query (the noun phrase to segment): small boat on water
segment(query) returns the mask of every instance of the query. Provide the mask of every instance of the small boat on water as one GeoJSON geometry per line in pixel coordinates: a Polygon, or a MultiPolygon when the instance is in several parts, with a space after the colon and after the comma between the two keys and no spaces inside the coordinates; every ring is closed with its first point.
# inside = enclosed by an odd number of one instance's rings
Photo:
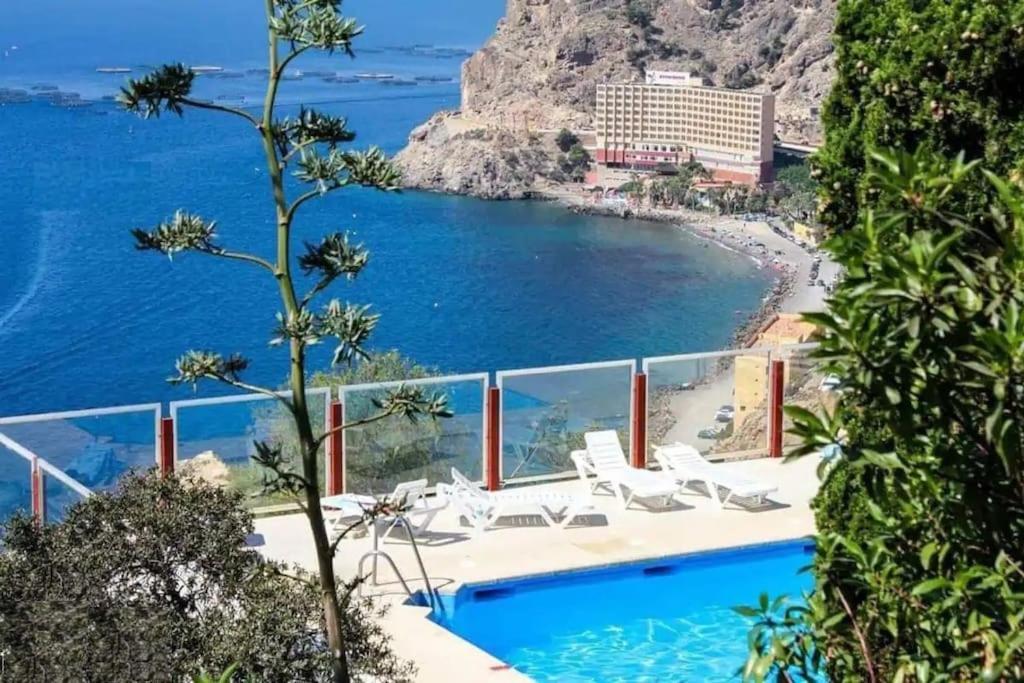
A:
{"type": "Polygon", "coordinates": [[[194,66],[190,67],[192,72],[197,74],[216,73],[223,72],[224,68],[219,66],[205,65],[198,66],[194,66]]]}
{"type": "Polygon", "coordinates": [[[27,103],[33,101],[30,95],[26,90],[4,88],[0,88],[0,105],[11,104],[16,104],[27,103]]]}
{"type": "Polygon", "coordinates": [[[99,67],[95,69],[97,73],[110,74],[120,74],[131,73],[132,69],[128,67],[99,67]]]}
{"type": "Polygon", "coordinates": [[[71,108],[91,106],[91,102],[83,99],[79,93],[73,92],[47,91],[36,94],[36,99],[46,102],[54,106],[71,108]]]}
{"type": "Polygon", "coordinates": [[[396,78],[393,74],[369,72],[355,73],[356,78],[364,80],[389,80],[396,78]]]}
{"type": "Polygon", "coordinates": [[[384,79],[380,81],[380,85],[387,86],[414,86],[418,85],[417,81],[413,80],[405,79],[384,79]]]}

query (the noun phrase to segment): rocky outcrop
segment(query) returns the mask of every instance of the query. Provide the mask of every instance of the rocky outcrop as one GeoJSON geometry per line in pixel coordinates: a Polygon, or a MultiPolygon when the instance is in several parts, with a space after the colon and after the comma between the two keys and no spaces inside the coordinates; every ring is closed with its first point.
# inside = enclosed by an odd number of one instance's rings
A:
{"type": "Polygon", "coordinates": [[[230,485],[231,473],[226,464],[212,451],[206,451],[184,461],[179,467],[179,476],[186,485],[195,485],[203,483],[219,488],[226,488],[230,485]]]}
{"type": "Polygon", "coordinates": [[[394,160],[403,171],[403,182],[405,186],[496,199],[521,199],[533,196],[544,179],[552,174],[556,151],[539,136],[520,131],[467,125],[458,112],[442,112],[411,132],[408,146],[394,160]]]}
{"type": "MultiPolygon", "coordinates": [[[[462,105],[459,114],[441,113],[415,132],[399,161],[409,185],[444,190],[463,187],[473,194],[489,196],[495,179],[512,177],[522,181],[528,173],[503,158],[491,145],[466,135],[471,129],[507,131],[511,138],[494,137],[503,149],[528,150],[528,134],[568,127],[577,130],[591,129],[597,83],[641,81],[645,69],[690,70],[716,85],[766,90],[776,93],[777,129],[782,138],[796,142],[815,142],[819,139],[818,110],[831,81],[832,51],[830,40],[836,0],[508,0],[507,11],[489,42],[462,65],[462,105]],[[434,157],[442,149],[444,161],[434,157]]],[[[510,196],[530,192],[518,184],[509,191],[510,196]]]]}
{"type": "Polygon", "coordinates": [[[759,87],[777,93],[783,120],[811,120],[810,108],[818,106],[830,80],[831,52],[830,35],[834,14],[834,0],[509,0],[507,12],[494,37],[465,63],[463,70],[463,109],[470,112],[527,116],[537,127],[546,128],[570,124],[589,128],[597,82],[641,80],[644,68],[690,70],[717,85],[759,87]]]}

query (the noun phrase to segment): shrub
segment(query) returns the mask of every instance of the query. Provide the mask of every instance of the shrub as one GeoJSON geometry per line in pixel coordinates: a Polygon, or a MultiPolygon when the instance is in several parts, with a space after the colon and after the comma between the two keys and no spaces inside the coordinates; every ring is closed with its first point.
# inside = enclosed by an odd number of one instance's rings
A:
{"type": "Polygon", "coordinates": [[[655,47],[658,57],[662,59],[671,59],[677,57],[686,58],[689,54],[686,48],[674,42],[658,42],[655,47]]]}
{"type": "MultiPolygon", "coordinates": [[[[443,423],[430,420],[412,422],[404,420],[386,420],[352,429],[347,434],[346,486],[350,491],[389,493],[399,481],[422,477],[435,481],[448,480],[453,458],[478,449],[479,430],[475,415],[463,413],[443,423]]],[[[316,374],[311,380],[311,386],[336,388],[342,386],[420,379],[441,376],[437,368],[417,364],[393,350],[373,357],[343,371],[316,374]]],[[[373,414],[376,409],[374,402],[385,397],[388,390],[366,390],[347,395],[344,412],[348,421],[360,419],[373,414]]],[[[444,394],[444,386],[437,392],[444,394]]]]}
{"type": "Polygon", "coordinates": [[[573,182],[581,182],[585,179],[585,175],[590,165],[591,159],[589,153],[578,141],[572,145],[567,154],[560,157],[558,161],[559,168],[564,175],[573,182]]]}
{"type": "Polygon", "coordinates": [[[579,139],[577,135],[571,131],[563,127],[558,133],[555,139],[556,144],[561,152],[566,153],[575,145],[579,144],[579,139]]]}
{"type": "Polygon", "coordinates": [[[326,387],[335,388],[346,385],[418,379],[441,375],[439,368],[421,365],[404,356],[397,349],[384,352],[374,353],[370,359],[365,359],[351,366],[338,367],[330,372],[316,372],[309,381],[312,387],[326,387]]]}
{"type": "Polygon", "coordinates": [[[786,214],[800,220],[808,220],[816,214],[818,183],[810,176],[810,168],[803,158],[796,163],[784,163],[784,159],[791,158],[784,155],[777,155],[775,193],[779,202],[779,208],[786,214]]]}
{"type": "Polygon", "coordinates": [[[725,74],[724,83],[726,87],[736,89],[745,89],[753,87],[760,82],[760,78],[752,70],[750,64],[742,62],[736,65],[725,74]]]}
{"type": "MultiPolygon", "coordinates": [[[[1024,6],[1021,2],[962,0],[841,0],[833,40],[836,49],[835,82],[824,108],[825,145],[814,161],[823,189],[822,223],[838,231],[852,229],[859,215],[859,197],[865,186],[866,151],[873,148],[922,149],[951,157],[963,151],[968,159],[981,159],[986,168],[1000,175],[1016,177],[1024,171],[1024,93],[1020,77],[1024,64],[1024,6]]],[[[977,174],[967,195],[971,203],[958,209],[970,218],[986,211],[994,196],[989,185],[977,174]]]]}
{"type": "Polygon", "coordinates": [[[649,9],[639,0],[628,0],[626,7],[626,18],[629,23],[642,29],[645,29],[651,26],[653,18],[649,9]]]}
{"type": "MultiPolygon", "coordinates": [[[[331,672],[320,593],[315,579],[267,559],[244,545],[253,528],[251,516],[241,508],[239,496],[199,482],[186,486],[177,479],[148,474],[125,477],[117,492],[97,494],[71,508],[63,523],[41,527],[25,516],[8,520],[0,562],[0,651],[5,653],[4,673],[13,681],[82,680],[117,682],[184,680],[200,671],[223,671],[234,665],[239,680],[297,682],[330,680],[331,672]]],[[[381,612],[365,601],[349,600],[344,615],[349,659],[353,672],[382,681],[411,681],[412,667],[396,659],[376,621],[381,612]]]]}
{"type": "Polygon", "coordinates": [[[815,502],[818,537],[814,567],[816,583],[806,612],[790,611],[782,617],[762,608],[746,673],[758,681],[781,669],[800,669],[827,653],[822,663],[831,681],[1024,681],[1024,315],[1024,198],[1020,189],[972,165],[920,153],[879,155],[867,168],[861,212],[856,227],[832,239],[826,246],[847,272],[825,312],[806,316],[824,329],[819,356],[826,371],[844,378],[841,398],[832,416],[787,407],[803,444],[798,454],[814,452],[829,443],[843,442],[843,463],[832,473],[815,502]],[[959,212],[963,195],[988,182],[993,199],[988,211],[967,222],[959,212]]]}
{"type": "Polygon", "coordinates": [[[646,67],[647,62],[646,61],[650,54],[650,50],[645,47],[640,47],[632,48],[632,47],[627,50],[626,57],[628,62],[633,66],[642,72],[646,67]]]}

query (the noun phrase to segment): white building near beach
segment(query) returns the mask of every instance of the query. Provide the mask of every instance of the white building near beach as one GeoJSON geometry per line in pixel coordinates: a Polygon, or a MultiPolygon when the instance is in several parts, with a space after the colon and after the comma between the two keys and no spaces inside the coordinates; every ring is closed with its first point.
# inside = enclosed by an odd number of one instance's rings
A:
{"type": "Polygon", "coordinates": [[[770,182],[773,178],[774,132],[774,95],[706,86],[701,78],[688,72],[660,71],[647,71],[643,84],[601,84],[597,86],[595,119],[596,139],[596,159],[599,164],[641,170],[653,170],[663,164],[676,165],[696,160],[710,170],[716,181],[752,184],[770,182]]]}

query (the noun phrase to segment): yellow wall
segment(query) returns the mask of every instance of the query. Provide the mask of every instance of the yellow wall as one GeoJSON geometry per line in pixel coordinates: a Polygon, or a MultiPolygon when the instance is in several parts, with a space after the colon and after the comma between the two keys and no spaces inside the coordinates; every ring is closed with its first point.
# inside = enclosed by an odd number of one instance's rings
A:
{"type": "Polygon", "coordinates": [[[773,346],[797,344],[804,343],[810,340],[816,329],[815,325],[802,321],[800,314],[788,313],[780,313],[774,322],[759,335],[755,346],[773,346]]]}
{"type": "Polygon", "coordinates": [[[795,237],[813,246],[817,246],[822,238],[822,228],[817,226],[812,226],[799,222],[794,222],[792,226],[792,230],[795,237]]]}
{"type": "Polygon", "coordinates": [[[763,355],[752,355],[750,356],[738,356],[735,360],[734,371],[735,389],[734,398],[735,404],[734,429],[738,429],[746,419],[760,409],[765,409],[768,392],[767,357],[763,355]]]}

